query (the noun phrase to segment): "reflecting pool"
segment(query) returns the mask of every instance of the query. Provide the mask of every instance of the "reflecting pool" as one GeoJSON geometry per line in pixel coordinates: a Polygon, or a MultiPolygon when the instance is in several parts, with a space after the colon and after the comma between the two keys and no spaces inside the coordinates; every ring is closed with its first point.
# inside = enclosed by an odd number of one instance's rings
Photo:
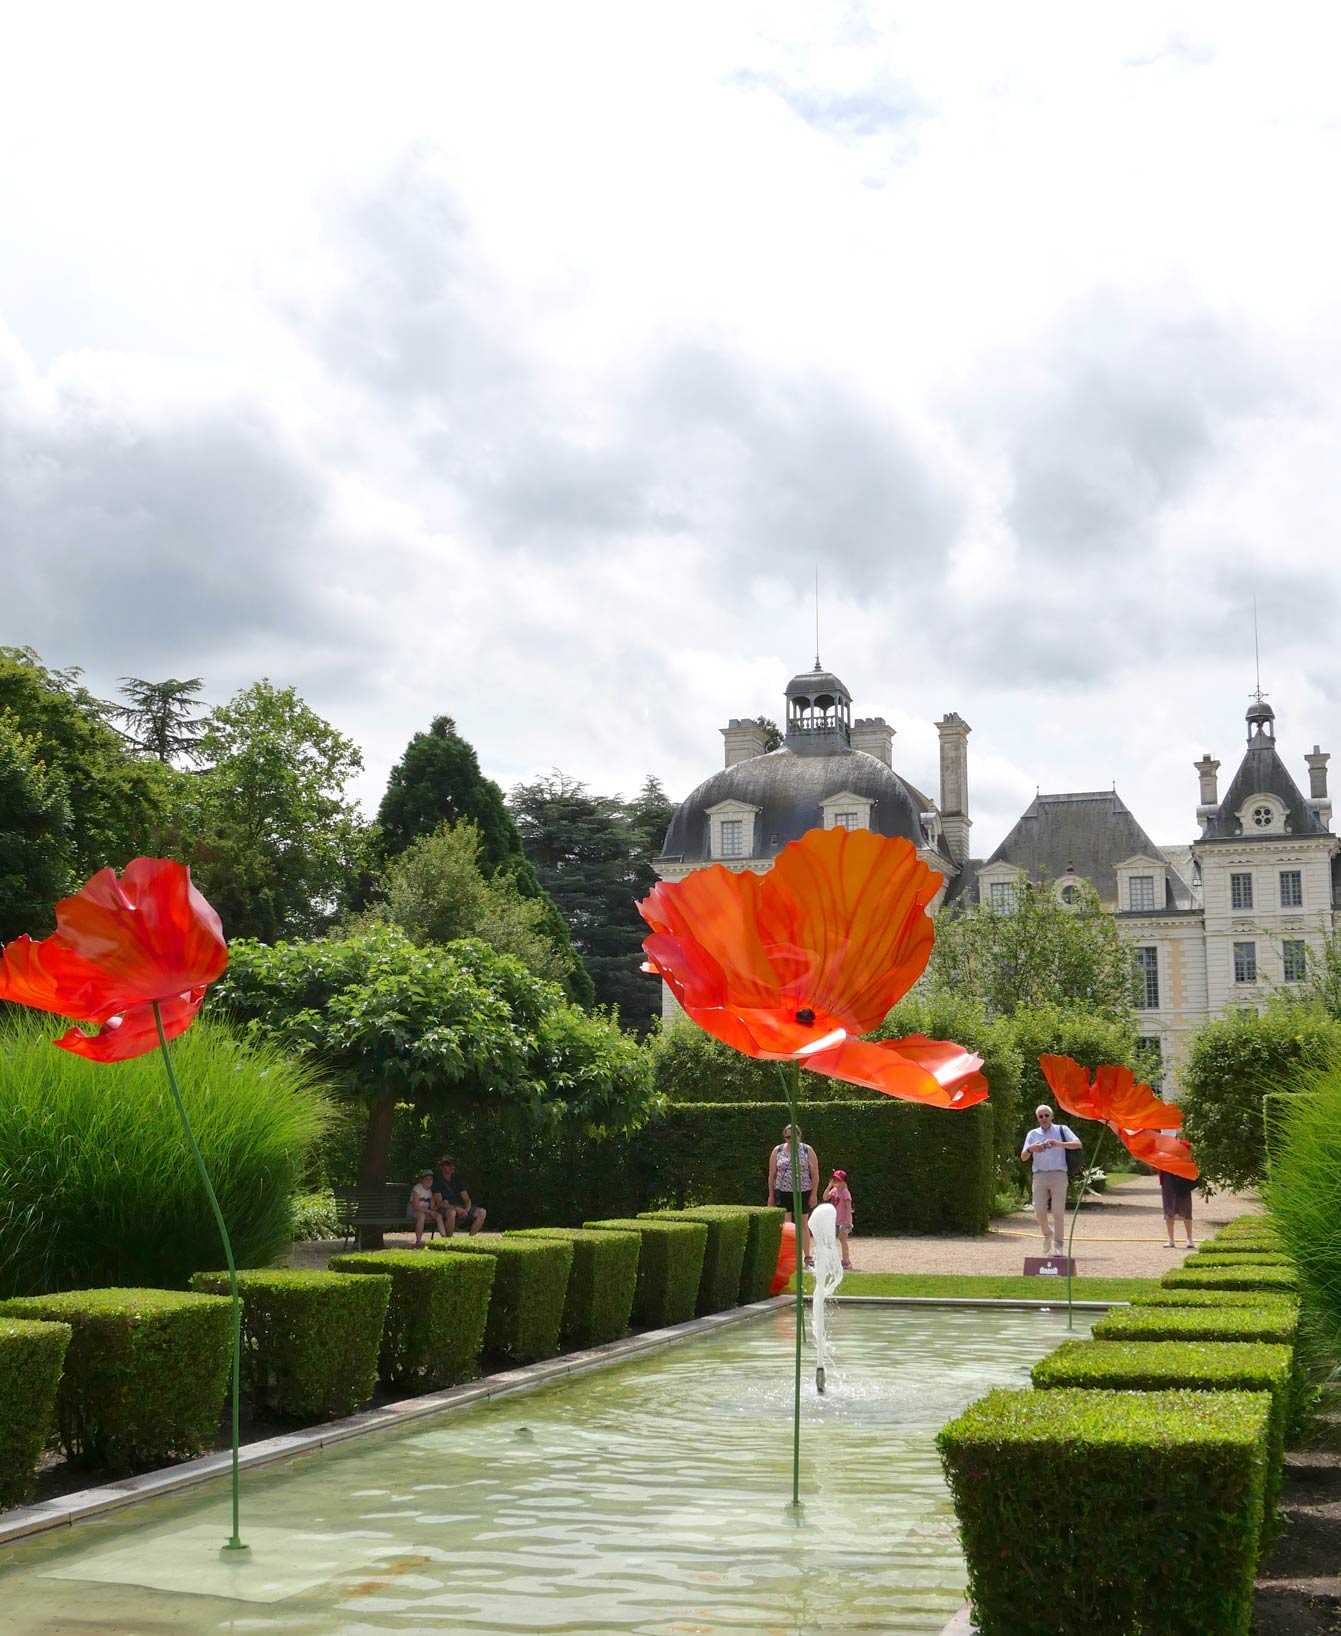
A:
{"type": "Polygon", "coordinates": [[[0,1601],[5,1636],[394,1636],[411,1631],[483,1636],[530,1632],[633,1636],[809,1636],[813,1633],[939,1631],[963,1598],[964,1568],[933,1442],[940,1425],[991,1385],[1023,1384],[1033,1361],[1065,1337],[1065,1312],[840,1307],[833,1316],[827,1393],[805,1382],[801,1517],[791,1512],[790,1312],[774,1314],[632,1362],[371,1437],[244,1477],[242,1534],[253,1550],[241,1564],[219,1558],[230,1515],[227,1484],[153,1502],[0,1550],[0,1601]]]}

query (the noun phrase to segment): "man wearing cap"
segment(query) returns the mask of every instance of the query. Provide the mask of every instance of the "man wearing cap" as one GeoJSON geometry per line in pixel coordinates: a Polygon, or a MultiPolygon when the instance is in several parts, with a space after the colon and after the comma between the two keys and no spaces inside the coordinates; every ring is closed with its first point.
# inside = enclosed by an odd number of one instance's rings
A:
{"type": "Polygon", "coordinates": [[[1028,1133],[1020,1156],[1022,1162],[1032,1158],[1033,1176],[1033,1200],[1036,1216],[1044,1241],[1044,1257],[1055,1254],[1065,1252],[1065,1212],[1068,1177],[1066,1149],[1081,1149],[1081,1143],[1068,1126],[1054,1127],[1052,1107],[1042,1104],[1036,1108],[1037,1127],[1028,1133]],[[1051,1234],[1049,1228],[1049,1214],[1053,1219],[1051,1234]]]}

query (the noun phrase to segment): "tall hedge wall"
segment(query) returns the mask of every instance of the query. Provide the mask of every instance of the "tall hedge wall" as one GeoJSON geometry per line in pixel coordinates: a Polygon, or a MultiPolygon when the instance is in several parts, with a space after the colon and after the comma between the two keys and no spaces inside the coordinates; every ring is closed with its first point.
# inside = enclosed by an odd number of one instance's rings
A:
{"type": "MultiPolygon", "coordinates": [[[[537,1138],[516,1119],[472,1111],[471,1122],[432,1129],[402,1120],[393,1158],[393,1177],[405,1180],[450,1149],[474,1199],[490,1209],[490,1227],[576,1226],[589,1219],[634,1216],[647,1209],[705,1204],[766,1202],[767,1160],[788,1118],[784,1102],[670,1104],[633,1137],[537,1138]]],[[[858,1233],[979,1233],[987,1229],[993,1193],[993,1114],[990,1100],[963,1111],[945,1111],[879,1097],[872,1101],[803,1102],[801,1120],[806,1139],[817,1149],[826,1185],[834,1166],[849,1170],[858,1233]]]]}

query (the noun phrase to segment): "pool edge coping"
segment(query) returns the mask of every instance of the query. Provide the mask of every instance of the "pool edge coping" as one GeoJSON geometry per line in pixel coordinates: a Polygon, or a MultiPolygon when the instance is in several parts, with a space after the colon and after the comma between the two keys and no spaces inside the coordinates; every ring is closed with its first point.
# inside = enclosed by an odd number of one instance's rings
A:
{"type": "MultiPolygon", "coordinates": [[[[492,1400],[531,1391],[561,1379],[591,1372],[777,1311],[793,1299],[782,1295],[659,1329],[497,1373],[441,1391],[405,1399],[338,1420],[285,1433],[243,1446],[239,1451],[239,1471],[258,1470],[370,1434],[492,1400]]],[[[189,1489],[228,1475],[231,1470],[232,1452],[224,1449],[175,1465],[0,1513],[0,1548],[151,1499],[189,1489]]]]}
{"type": "MultiPolygon", "coordinates": [[[[239,1471],[260,1470],[370,1434],[496,1399],[532,1391],[561,1379],[588,1373],[786,1308],[795,1302],[790,1293],[702,1317],[483,1377],[439,1392],[408,1398],[351,1416],[254,1442],[239,1449],[239,1471]]],[[[0,1513],[0,1548],[168,1494],[177,1493],[229,1475],[232,1451],[224,1449],[178,1464],[0,1513]]],[[[934,1307],[1054,1310],[1065,1302],[990,1297],[835,1296],[837,1303],[850,1306],[934,1307]]],[[[1073,1302],[1077,1310],[1103,1310],[1123,1302],[1073,1302]]],[[[956,1636],[964,1627],[953,1623],[942,1636],[956,1636]]]]}

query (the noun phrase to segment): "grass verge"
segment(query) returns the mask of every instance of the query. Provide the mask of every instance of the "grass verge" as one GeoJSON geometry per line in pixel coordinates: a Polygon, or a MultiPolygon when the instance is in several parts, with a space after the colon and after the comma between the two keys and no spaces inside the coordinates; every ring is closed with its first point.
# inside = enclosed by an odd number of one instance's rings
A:
{"type": "MultiPolygon", "coordinates": [[[[838,1293],[846,1295],[949,1298],[1046,1300],[1053,1304],[1066,1304],[1066,1279],[1034,1276],[954,1275],[866,1273],[853,1272],[846,1275],[838,1293]]],[[[1155,1279],[1078,1277],[1074,1279],[1072,1291],[1074,1300],[1126,1301],[1157,1286],[1155,1279]]],[[[806,1289],[811,1288],[811,1280],[807,1278],[806,1289]]]]}

